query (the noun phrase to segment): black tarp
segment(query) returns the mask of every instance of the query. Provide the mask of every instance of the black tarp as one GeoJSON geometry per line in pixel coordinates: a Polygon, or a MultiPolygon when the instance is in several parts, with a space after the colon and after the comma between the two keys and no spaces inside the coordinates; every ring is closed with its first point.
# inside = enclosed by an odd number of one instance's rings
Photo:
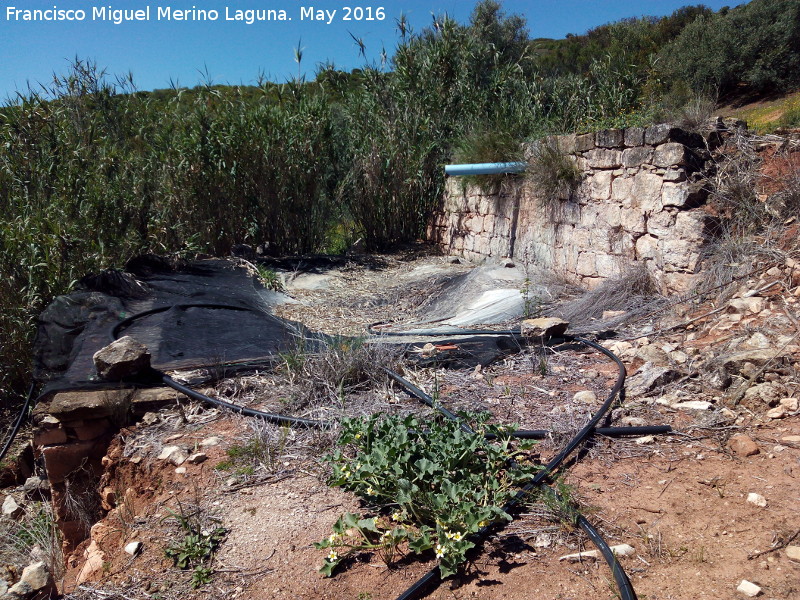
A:
{"type": "Polygon", "coordinates": [[[236,260],[214,259],[191,261],[170,261],[152,255],[131,260],[124,271],[106,271],[83,279],[76,292],[56,298],[40,316],[35,348],[34,376],[50,388],[99,386],[92,359],[94,353],[112,341],[112,329],[121,321],[143,312],[166,309],[134,320],[118,334],[130,335],[148,347],[152,355],[152,366],[162,371],[207,368],[234,363],[269,363],[281,353],[291,351],[308,333],[301,325],[275,317],[262,294],[263,288],[248,267],[236,260]]]}

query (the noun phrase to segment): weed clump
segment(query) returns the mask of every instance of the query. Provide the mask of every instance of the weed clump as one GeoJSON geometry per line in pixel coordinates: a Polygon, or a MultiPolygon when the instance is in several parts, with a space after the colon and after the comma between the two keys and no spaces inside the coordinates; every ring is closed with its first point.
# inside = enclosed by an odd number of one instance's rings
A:
{"type": "Polygon", "coordinates": [[[414,416],[385,418],[375,415],[366,419],[343,420],[339,444],[344,447],[325,458],[332,468],[329,484],[354,492],[372,507],[391,507],[391,515],[362,518],[349,512],[337,521],[332,535],[314,546],[329,551],[321,571],[329,576],[350,553],[374,549],[389,558],[406,550],[419,554],[432,550],[439,561],[442,576],[452,575],[465,559],[466,552],[474,546],[471,536],[492,523],[512,519],[503,507],[516,494],[516,488],[529,479],[538,468],[528,454],[534,442],[512,441],[513,427],[487,424],[487,415],[473,415],[475,433],[464,431],[461,423],[447,420],[424,422],[414,416]],[[484,434],[492,434],[497,440],[488,442],[484,434]]]}
{"type": "Polygon", "coordinates": [[[581,182],[582,177],[581,172],[574,160],[564,154],[552,140],[543,140],[535,143],[527,174],[527,178],[531,185],[543,208],[553,207],[558,202],[571,199],[581,182]]]}

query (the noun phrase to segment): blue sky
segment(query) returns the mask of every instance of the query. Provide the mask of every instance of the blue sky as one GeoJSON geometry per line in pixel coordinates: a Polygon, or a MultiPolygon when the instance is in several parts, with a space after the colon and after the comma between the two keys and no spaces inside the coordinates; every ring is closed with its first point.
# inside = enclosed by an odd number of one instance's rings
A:
{"type": "MultiPolygon", "coordinates": [[[[254,84],[261,72],[273,81],[283,81],[298,74],[293,50],[299,45],[303,49],[302,72],[312,77],[317,65],[331,60],[337,67],[349,70],[364,63],[350,34],[365,41],[368,59],[375,60],[384,46],[390,57],[397,42],[396,20],[403,12],[416,31],[430,24],[432,14],[446,13],[465,23],[475,3],[468,0],[193,0],[109,0],[105,2],[82,0],[1,0],[0,23],[0,98],[25,88],[27,83],[48,82],[54,72],[64,74],[71,58],[91,59],[114,76],[132,72],[138,88],[144,90],[169,87],[171,81],[190,87],[209,79],[212,83],[254,84]],[[24,13],[8,12],[12,7],[20,10],[53,9],[86,11],[85,21],[23,21],[24,13]],[[150,20],[116,23],[92,19],[93,6],[115,9],[150,9],[150,20]],[[157,19],[158,8],[216,10],[219,16],[217,21],[170,21],[157,19]],[[241,22],[226,20],[226,6],[231,17],[236,10],[261,9],[284,10],[291,21],[241,22]],[[301,19],[301,8],[337,12],[331,23],[301,19]],[[347,22],[345,6],[363,8],[363,12],[351,11],[347,22]],[[366,20],[368,16],[379,17],[378,7],[383,7],[384,20],[366,20]]],[[[563,37],[568,33],[582,33],[595,26],[627,17],[668,14],[689,2],[666,0],[505,0],[504,11],[526,16],[531,37],[563,37]]],[[[714,9],[742,2],[712,0],[703,3],[714,9]]]]}

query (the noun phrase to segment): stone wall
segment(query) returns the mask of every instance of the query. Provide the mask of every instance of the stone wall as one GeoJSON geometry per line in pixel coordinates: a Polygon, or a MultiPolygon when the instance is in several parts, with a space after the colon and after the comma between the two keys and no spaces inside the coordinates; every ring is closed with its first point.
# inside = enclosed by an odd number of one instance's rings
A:
{"type": "Polygon", "coordinates": [[[66,552],[70,552],[89,535],[89,526],[99,518],[98,511],[103,507],[98,506],[97,485],[104,468],[103,460],[111,440],[121,427],[139,418],[145,413],[175,402],[177,393],[167,387],[138,390],[131,389],[57,392],[51,399],[38,403],[33,413],[34,429],[34,453],[37,459],[43,460],[50,488],[56,521],[61,531],[66,552]]]}
{"type": "MultiPolygon", "coordinates": [[[[710,149],[719,144],[722,135],[716,131],[704,136],[663,124],[644,128],[616,129],[581,135],[558,136],[545,141],[555,145],[576,163],[582,174],[580,187],[556,201],[545,202],[532,184],[521,176],[498,192],[486,195],[475,187],[464,188],[460,178],[450,178],[442,210],[435,215],[428,232],[430,238],[447,252],[477,261],[491,257],[508,257],[550,271],[589,288],[619,273],[638,260],[644,262],[665,293],[687,291],[699,271],[701,249],[716,221],[704,208],[707,193],[702,184],[703,172],[710,167],[710,149]]],[[[527,156],[533,156],[533,145],[526,148],[527,156]]]]}

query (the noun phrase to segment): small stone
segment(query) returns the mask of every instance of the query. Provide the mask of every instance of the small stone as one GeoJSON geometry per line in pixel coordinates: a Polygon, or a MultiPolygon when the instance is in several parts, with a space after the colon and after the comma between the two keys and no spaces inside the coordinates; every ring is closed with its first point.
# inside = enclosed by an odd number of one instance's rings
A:
{"type": "Polygon", "coordinates": [[[620,419],[620,426],[633,427],[642,427],[648,425],[648,421],[644,418],[631,416],[627,416],[620,419]]]}
{"type": "Polygon", "coordinates": [[[793,443],[800,443],[800,435],[788,435],[790,436],[785,436],[780,439],[783,441],[793,443]]]}
{"type": "Polygon", "coordinates": [[[129,543],[124,547],[124,551],[130,555],[135,556],[140,553],[143,545],[141,541],[134,541],[129,543]]]}
{"type": "Polygon", "coordinates": [[[785,553],[787,557],[791,560],[800,562],[800,546],[787,546],[785,549],[785,553]]]}
{"type": "Polygon", "coordinates": [[[24,509],[20,506],[13,497],[9,495],[5,499],[2,506],[2,515],[9,518],[13,519],[17,519],[24,513],[24,509]]]}
{"type": "Polygon", "coordinates": [[[205,438],[199,443],[200,447],[207,447],[216,446],[220,444],[222,440],[218,437],[214,436],[213,437],[205,438]]]}
{"type": "Polygon", "coordinates": [[[654,436],[650,435],[649,436],[645,436],[637,438],[634,440],[637,445],[647,445],[652,444],[656,441],[655,440],[654,436]]]}
{"type": "Polygon", "coordinates": [[[748,436],[744,434],[738,434],[731,437],[728,444],[731,451],[736,455],[744,457],[758,454],[760,450],[757,444],[748,436]]]}
{"type": "Polygon", "coordinates": [[[208,457],[205,453],[199,452],[189,456],[186,461],[190,464],[199,464],[207,460],[208,457]]]}
{"type": "Polygon", "coordinates": [[[136,375],[150,367],[151,356],[146,346],[129,336],[124,336],[98,351],[92,356],[98,375],[102,379],[110,381],[118,381],[124,378],[136,375]]]}
{"type": "Polygon", "coordinates": [[[792,412],[796,412],[800,407],[800,403],[797,398],[788,397],[780,400],[780,406],[784,407],[787,411],[792,412]]]}
{"type": "Polygon", "coordinates": [[[713,406],[713,404],[707,401],[693,400],[695,401],[690,401],[680,402],[673,405],[673,408],[681,410],[710,410],[713,406]]]}
{"type": "MultiPolygon", "coordinates": [[[[572,562],[577,562],[586,559],[597,560],[600,556],[599,550],[589,550],[591,551],[581,552],[562,556],[557,560],[562,561],[566,560],[572,562]]],[[[631,555],[636,551],[633,547],[627,544],[622,544],[610,547],[610,549],[615,556],[627,556],[631,555]]]]}
{"type": "Polygon", "coordinates": [[[765,309],[768,301],[764,298],[754,296],[750,297],[730,300],[729,306],[732,312],[743,314],[751,313],[752,314],[756,314],[765,309]]]}
{"type": "Polygon", "coordinates": [[[31,564],[24,568],[19,582],[13,586],[8,590],[8,594],[12,597],[16,594],[20,596],[31,596],[37,592],[44,590],[49,590],[53,588],[51,576],[45,563],[42,561],[31,564]]]}
{"type": "Polygon", "coordinates": [[[589,404],[597,401],[597,397],[594,391],[586,390],[575,393],[572,400],[576,402],[589,404]]]}
{"type": "Polygon", "coordinates": [[[37,500],[50,494],[50,487],[48,481],[37,476],[27,478],[23,486],[23,490],[27,498],[37,500]]]}
{"type": "Polygon", "coordinates": [[[767,501],[762,495],[755,493],[749,493],[747,497],[747,502],[756,506],[763,508],[767,506],[767,501]]]}
{"type": "Polygon", "coordinates": [[[146,412],[142,418],[142,422],[146,425],[151,426],[158,422],[160,418],[158,414],[153,412],[146,412]]]}
{"type": "Polygon", "coordinates": [[[562,335],[569,326],[569,322],[556,318],[538,318],[523,320],[521,324],[521,332],[523,336],[528,337],[540,338],[545,337],[556,337],[562,335]]]}
{"type": "Polygon", "coordinates": [[[179,467],[188,457],[184,450],[177,446],[165,446],[157,458],[161,460],[166,460],[179,467]]]}
{"type": "Polygon", "coordinates": [[[737,591],[749,597],[754,597],[758,596],[761,592],[761,588],[757,585],[753,583],[743,579],[737,588],[737,591]]]}
{"type": "Polygon", "coordinates": [[[513,260],[509,259],[503,259],[500,263],[502,267],[507,268],[515,268],[515,264],[513,260]]]}
{"type": "Polygon", "coordinates": [[[436,354],[437,352],[436,346],[432,343],[429,342],[424,345],[421,350],[421,355],[424,357],[430,357],[436,354]]]}
{"type": "Polygon", "coordinates": [[[785,407],[780,406],[775,408],[774,408],[767,411],[766,416],[768,418],[777,420],[778,419],[782,419],[786,417],[788,413],[785,407]]]}
{"type": "Polygon", "coordinates": [[[183,475],[187,473],[187,468],[182,466],[176,468],[175,471],[176,474],[183,475]]]}

